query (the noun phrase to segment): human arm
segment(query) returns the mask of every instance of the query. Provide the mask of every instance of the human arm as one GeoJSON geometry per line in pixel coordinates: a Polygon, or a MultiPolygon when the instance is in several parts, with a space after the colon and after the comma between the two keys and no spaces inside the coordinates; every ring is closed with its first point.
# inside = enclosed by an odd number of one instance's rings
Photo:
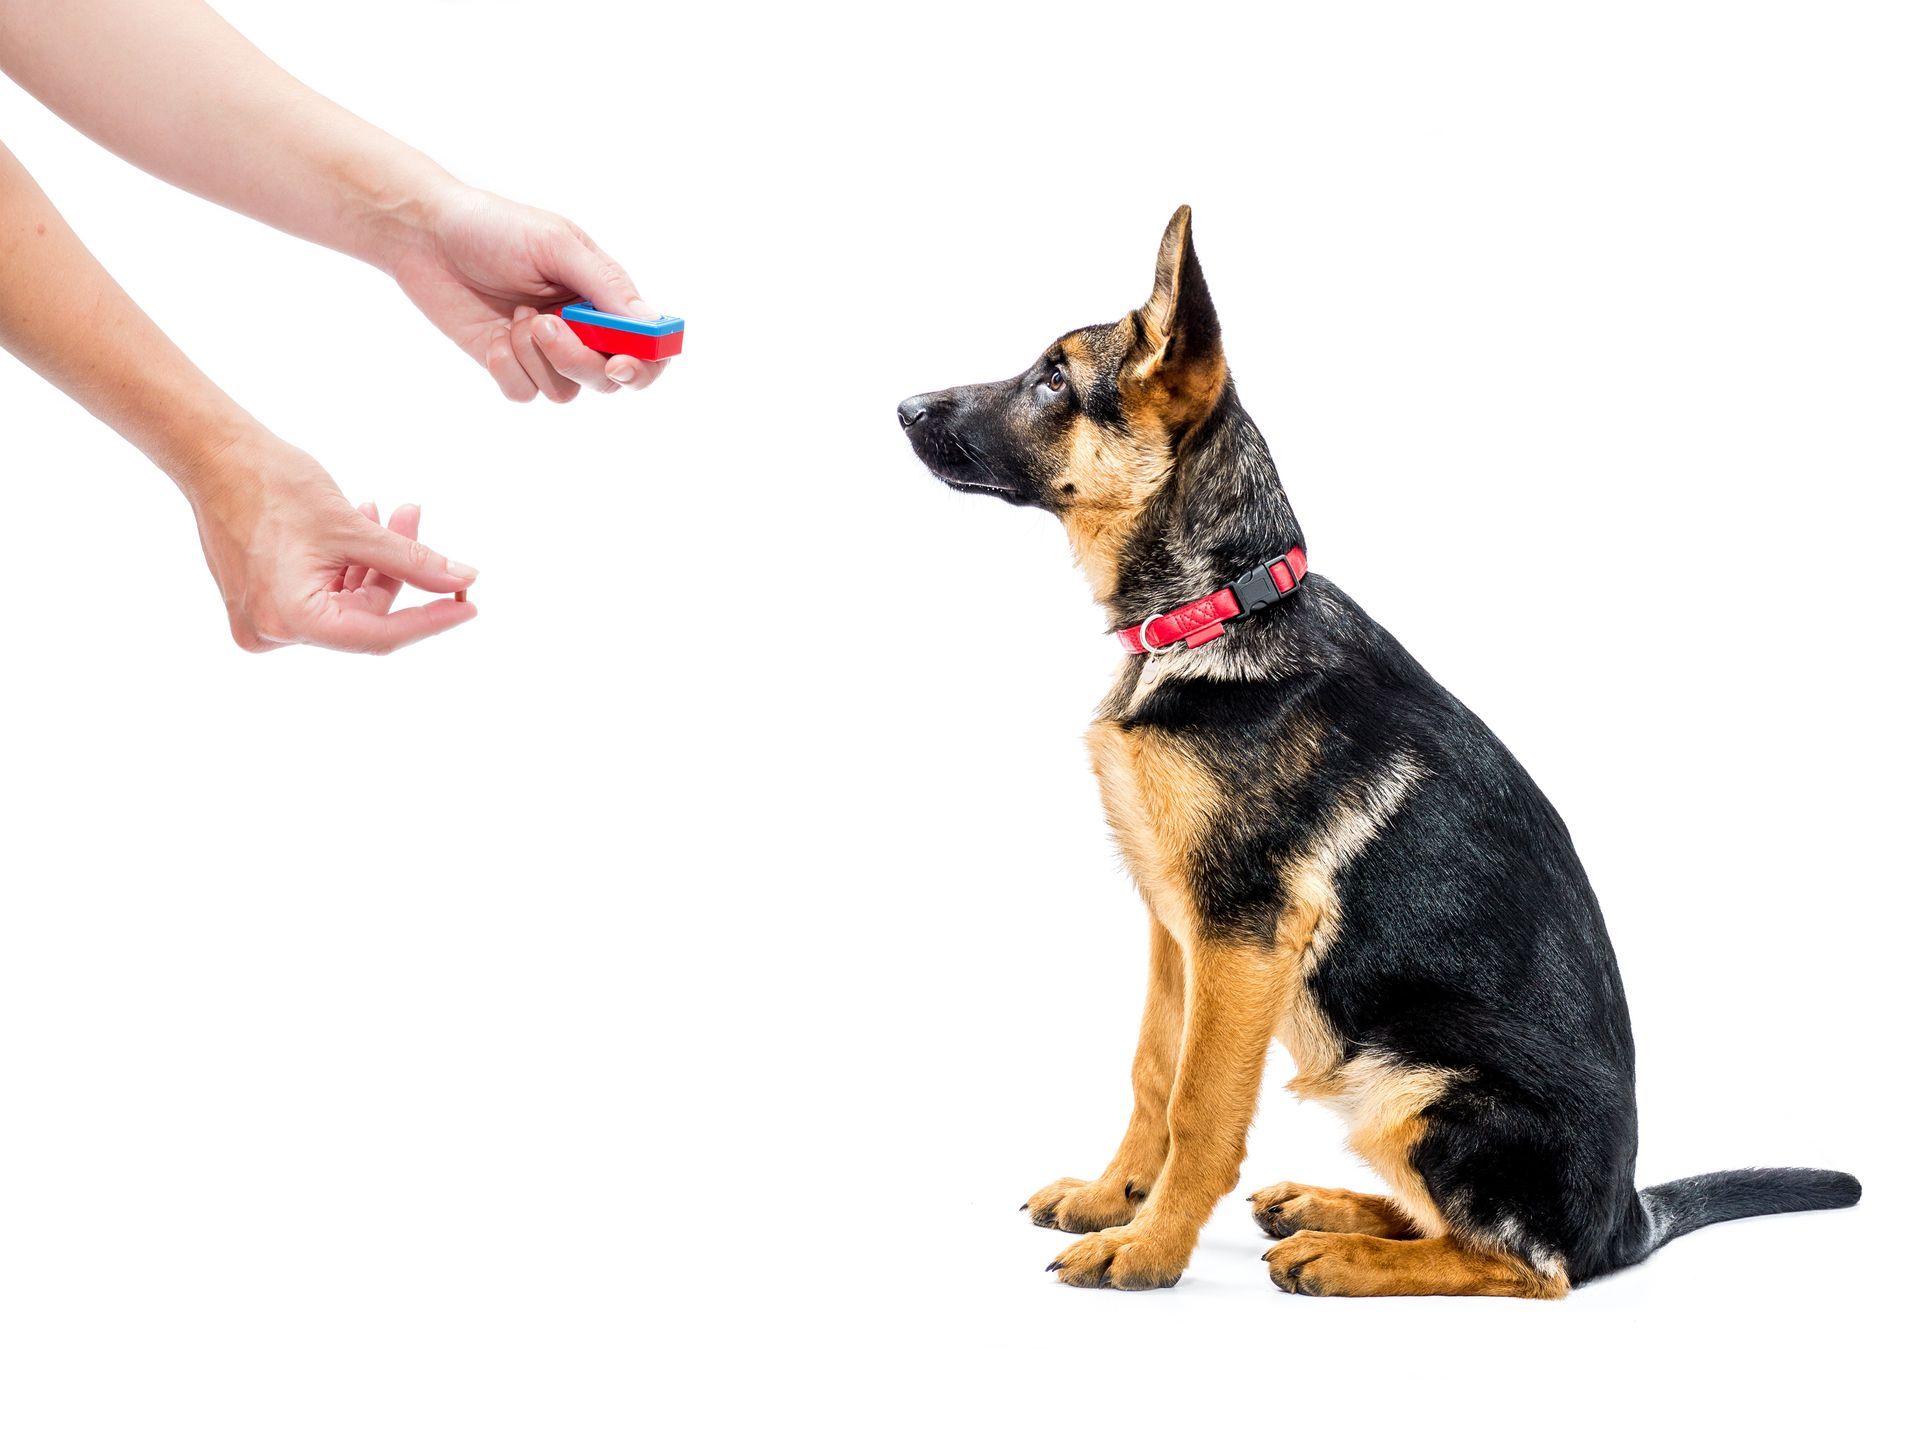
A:
{"type": "Polygon", "coordinates": [[[391,530],[352,508],[317,462],[272,435],[197,369],[107,274],[10,151],[0,145],[0,344],[121,434],[177,482],[193,507],[207,561],[224,596],[235,641],[254,651],[296,642],[380,653],[445,630],[477,614],[472,604],[450,598],[391,612],[398,580],[444,594],[466,589],[476,572],[446,560],[417,541],[417,512],[397,512],[391,530]]]}
{"type": "Polygon", "coordinates": [[[645,388],[667,363],[598,355],[581,344],[566,326],[538,312],[580,297],[611,313],[654,316],[624,270],[569,221],[462,184],[427,157],[320,95],[284,71],[199,0],[0,0],[0,70],[97,142],[160,178],[280,229],[363,260],[389,274],[437,327],[483,366],[509,398],[569,400],[580,389],[645,388]]]}

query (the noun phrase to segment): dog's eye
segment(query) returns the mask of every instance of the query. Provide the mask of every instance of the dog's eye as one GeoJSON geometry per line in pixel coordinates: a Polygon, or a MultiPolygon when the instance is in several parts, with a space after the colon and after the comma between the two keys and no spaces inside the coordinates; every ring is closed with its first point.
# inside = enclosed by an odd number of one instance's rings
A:
{"type": "Polygon", "coordinates": [[[1046,382],[1049,389],[1056,393],[1064,389],[1066,384],[1066,376],[1064,370],[1056,365],[1051,372],[1046,382]]]}

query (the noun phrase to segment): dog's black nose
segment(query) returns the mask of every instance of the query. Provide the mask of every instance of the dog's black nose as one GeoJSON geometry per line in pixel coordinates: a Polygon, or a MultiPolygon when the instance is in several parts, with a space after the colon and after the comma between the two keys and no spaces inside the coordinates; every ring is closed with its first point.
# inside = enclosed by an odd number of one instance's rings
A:
{"type": "Polygon", "coordinates": [[[898,418],[903,429],[910,429],[927,415],[932,407],[928,396],[921,395],[912,397],[902,402],[897,409],[898,418]]]}

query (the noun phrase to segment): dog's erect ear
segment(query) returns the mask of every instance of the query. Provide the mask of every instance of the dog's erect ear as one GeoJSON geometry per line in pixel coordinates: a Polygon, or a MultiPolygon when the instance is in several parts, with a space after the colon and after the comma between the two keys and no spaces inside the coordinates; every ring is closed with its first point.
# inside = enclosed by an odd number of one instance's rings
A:
{"type": "Polygon", "coordinates": [[[1161,239],[1152,295],[1137,313],[1140,335],[1140,354],[1134,369],[1135,376],[1156,388],[1171,423],[1190,423],[1211,411],[1225,384],[1226,368],[1218,318],[1191,239],[1191,208],[1183,205],[1172,216],[1161,239]]]}

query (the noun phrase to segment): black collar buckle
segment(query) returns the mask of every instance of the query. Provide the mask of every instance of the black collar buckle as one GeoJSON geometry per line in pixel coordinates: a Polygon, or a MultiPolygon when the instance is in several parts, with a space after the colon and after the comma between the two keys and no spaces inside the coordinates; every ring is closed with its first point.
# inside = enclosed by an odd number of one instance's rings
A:
{"type": "Polygon", "coordinates": [[[1272,576],[1270,562],[1255,567],[1235,579],[1229,587],[1239,605],[1241,617],[1250,615],[1278,601],[1283,593],[1272,576]]]}
{"type": "Polygon", "coordinates": [[[1239,619],[1265,608],[1297,590],[1304,577],[1304,565],[1296,564],[1293,553],[1289,553],[1255,567],[1233,580],[1229,587],[1240,608],[1239,619]],[[1279,587],[1272,572],[1279,567],[1285,568],[1292,582],[1284,591],[1279,587]]]}

